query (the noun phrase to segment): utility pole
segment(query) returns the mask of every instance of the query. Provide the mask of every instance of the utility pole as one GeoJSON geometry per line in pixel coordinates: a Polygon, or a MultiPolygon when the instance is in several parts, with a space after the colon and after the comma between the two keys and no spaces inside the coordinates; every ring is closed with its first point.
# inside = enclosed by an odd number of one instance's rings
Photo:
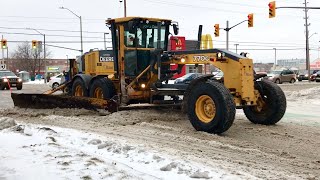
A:
{"type": "Polygon", "coordinates": [[[229,50],[229,29],[230,31],[229,26],[229,21],[227,21],[226,24],[226,50],[229,50]]]}
{"type": "Polygon", "coordinates": [[[308,72],[308,81],[311,82],[310,79],[311,76],[310,75],[311,71],[310,73],[310,61],[309,46],[309,33],[308,26],[311,24],[308,24],[308,13],[307,4],[307,0],[305,0],[304,7],[305,7],[304,12],[305,10],[305,19],[306,35],[306,68],[308,72]]]}

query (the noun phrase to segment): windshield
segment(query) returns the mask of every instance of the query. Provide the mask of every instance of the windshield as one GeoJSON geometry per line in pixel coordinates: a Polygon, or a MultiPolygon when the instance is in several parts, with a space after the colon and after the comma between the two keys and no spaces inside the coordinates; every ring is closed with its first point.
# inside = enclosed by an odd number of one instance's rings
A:
{"type": "Polygon", "coordinates": [[[270,74],[281,74],[282,71],[271,71],[270,74]]]}
{"type": "MultiPolygon", "coordinates": [[[[147,48],[156,48],[157,46],[158,31],[157,24],[156,22],[149,22],[148,24],[144,23],[139,24],[139,25],[136,30],[136,33],[130,33],[127,26],[125,26],[124,39],[125,37],[125,45],[128,47],[147,48]]],[[[160,48],[164,49],[165,47],[166,27],[166,25],[162,25],[160,31],[161,35],[160,40],[160,48]]]]}
{"type": "Polygon", "coordinates": [[[11,76],[16,76],[13,72],[7,71],[3,72],[0,72],[0,77],[11,76]]]}

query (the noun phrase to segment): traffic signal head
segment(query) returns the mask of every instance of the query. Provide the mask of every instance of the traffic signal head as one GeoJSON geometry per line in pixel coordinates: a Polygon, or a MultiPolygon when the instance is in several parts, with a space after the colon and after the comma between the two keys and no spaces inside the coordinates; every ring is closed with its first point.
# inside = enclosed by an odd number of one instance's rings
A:
{"type": "Polygon", "coordinates": [[[37,47],[37,41],[36,40],[32,40],[32,49],[36,49],[37,47]]]}
{"type": "Polygon", "coordinates": [[[214,35],[215,33],[215,37],[219,37],[219,30],[220,32],[219,24],[215,24],[214,26],[215,30],[214,35]]]}
{"type": "Polygon", "coordinates": [[[269,18],[272,18],[276,16],[276,3],[277,2],[273,1],[268,4],[269,8],[269,18]]]}
{"type": "Polygon", "coordinates": [[[7,49],[7,40],[6,39],[2,39],[1,42],[1,48],[3,49],[7,49]]]}
{"type": "Polygon", "coordinates": [[[248,15],[248,27],[253,27],[253,13],[252,13],[248,15]]]}

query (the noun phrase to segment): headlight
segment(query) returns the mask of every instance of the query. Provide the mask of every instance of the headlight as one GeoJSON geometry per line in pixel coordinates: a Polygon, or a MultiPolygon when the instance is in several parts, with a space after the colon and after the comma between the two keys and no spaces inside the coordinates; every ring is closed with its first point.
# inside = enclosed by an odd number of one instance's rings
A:
{"type": "Polygon", "coordinates": [[[8,82],[8,79],[4,78],[6,79],[3,79],[4,82],[8,82]]]}
{"type": "Polygon", "coordinates": [[[145,89],[144,88],[147,86],[145,84],[141,84],[141,88],[145,89]]]}
{"type": "Polygon", "coordinates": [[[18,82],[22,82],[22,78],[21,80],[19,77],[18,82]]]}
{"type": "Polygon", "coordinates": [[[185,63],[186,59],[185,61],[185,58],[181,58],[181,63],[185,63]]]}

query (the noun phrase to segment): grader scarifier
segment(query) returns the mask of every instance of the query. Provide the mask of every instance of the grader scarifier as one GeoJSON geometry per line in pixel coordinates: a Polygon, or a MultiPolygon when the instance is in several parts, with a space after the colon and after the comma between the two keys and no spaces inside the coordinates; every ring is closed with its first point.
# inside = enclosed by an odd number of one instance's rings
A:
{"type": "MultiPolygon", "coordinates": [[[[248,119],[254,123],[269,125],[277,123],[284,115],[286,108],[286,99],[282,90],[275,84],[264,80],[258,81],[260,77],[253,72],[253,60],[228,51],[219,49],[167,51],[170,29],[173,29],[174,35],[178,34],[178,24],[168,19],[133,17],[124,17],[126,18],[109,19],[105,22],[111,31],[113,50],[94,51],[84,54],[79,62],[72,61],[70,69],[70,81],[61,87],[68,89],[69,96],[51,95],[52,91],[42,94],[11,94],[15,105],[21,107],[30,107],[45,108],[60,107],[64,108],[73,107],[79,107],[92,109],[99,108],[107,109],[113,112],[124,106],[137,103],[164,104],[180,104],[183,110],[188,116],[190,121],[196,130],[219,134],[225,132],[230,128],[235,118],[236,108],[242,108],[248,119]],[[181,72],[182,67],[187,64],[211,64],[223,71],[224,75],[223,80],[218,80],[212,75],[205,75],[193,80],[187,84],[167,84],[168,80],[175,74],[181,72]],[[178,64],[178,68],[174,70],[170,69],[170,64],[178,64]],[[182,100],[178,97],[184,96],[182,100]]],[[[197,36],[201,38],[201,33],[197,36]]]]}

